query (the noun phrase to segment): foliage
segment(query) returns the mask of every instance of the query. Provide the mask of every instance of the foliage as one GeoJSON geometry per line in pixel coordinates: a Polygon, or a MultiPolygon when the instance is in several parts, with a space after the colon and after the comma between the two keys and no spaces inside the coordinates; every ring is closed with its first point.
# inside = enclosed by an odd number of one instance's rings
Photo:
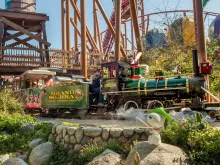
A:
{"type": "Polygon", "coordinates": [[[200,118],[202,117],[198,114],[197,113],[194,119],[189,119],[187,120],[185,119],[179,122],[175,121],[170,124],[167,129],[162,131],[161,133],[162,141],[169,144],[178,146],[180,147],[188,154],[189,158],[189,164],[196,165],[204,165],[208,164],[213,165],[218,164],[218,162],[220,162],[219,154],[220,154],[219,146],[220,148],[220,130],[215,130],[204,120],[200,118]]]}
{"type": "MultiPolygon", "coordinates": [[[[193,73],[192,58],[192,50],[196,49],[196,46],[191,44],[192,45],[179,45],[175,43],[171,43],[168,47],[164,48],[157,48],[149,50],[144,53],[144,60],[150,67],[149,75],[148,78],[151,78],[155,76],[155,70],[159,68],[160,68],[165,72],[165,76],[175,76],[176,72],[175,69],[179,64],[180,68],[181,74],[185,75],[189,75],[193,73]]],[[[213,65],[213,72],[210,76],[210,82],[211,92],[215,94],[220,91],[220,79],[219,75],[220,71],[220,65],[219,60],[220,62],[220,56],[218,57],[220,46],[217,42],[213,41],[214,42],[207,42],[207,55],[208,59],[213,65]]]]}
{"type": "Polygon", "coordinates": [[[11,115],[1,115],[0,118],[0,154],[8,153],[13,152],[20,151],[24,151],[28,150],[28,146],[29,142],[35,138],[42,138],[45,140],[47,140],[52,128],[52,125],[48,123],[36,123],[34,119],[31,117],[27,115],[15,114],[11,115]],[[24,125],[25,126],[30,124],[34,124],[34,128],[29,130],[30,131],[22,132],[21,133],[21,129],[24,125]]]}
{"type": "Polygon", "coordinates": [[[35,119],[28,115],[24,115],[16,113],[11,115],[4,114],[0,115],[0,132],[3,131],[5,131],[10,134],[19,132],[19,129],[26,125],[30,124],[34,124],[35,123],[35,119]]]}
{"type": "Polygon", "coordinates": [[[90,162],[97,156],[99,155],[107,149],[109,149],[116,152],[125,157],[129,154],[131,142],[122,140],[123,141],[118,140],[114,140],[116,141],[98,143],[94,143],[92,142],[84,146],[80,152],[76,151],[72,152],[71,154],[67,154],[65,151],[65,149],[55,144],[55,147],[54,152],[51,158],[48,163],[43,164],[45,165],[49,165],[66,164],[69,162],[72,162],[73,164],[82,165],[88,164],[90,162]]]}
{"type": "Polygon", "coordinates": [[[66,122],[62,122],[62,125],[72,127],[79,127],[81,125],[78,123],[72,123],[66,122]]]}
{"type": "Polygon", "coordinates": [[[13,98],[13,94],[11,90],[6,90],[8,89],[4,90],[0,93],[0,112],[1,114],[6,113],[10,114],[17,113],[23,113],[23,110],[22,105],[14,96],[13,98]]]}

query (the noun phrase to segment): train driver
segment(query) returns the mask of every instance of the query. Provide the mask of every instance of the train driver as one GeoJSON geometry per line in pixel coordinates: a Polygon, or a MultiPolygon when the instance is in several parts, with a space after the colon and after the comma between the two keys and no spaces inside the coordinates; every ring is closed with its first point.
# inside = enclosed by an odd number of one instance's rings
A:
{"type": "Polygon", "coordinates": [[[53,84],[53,80],[52,75],[49,75],[47,80],[47,84],[46,82],[45,87],[52,87],[54,83],[53,84]]]}

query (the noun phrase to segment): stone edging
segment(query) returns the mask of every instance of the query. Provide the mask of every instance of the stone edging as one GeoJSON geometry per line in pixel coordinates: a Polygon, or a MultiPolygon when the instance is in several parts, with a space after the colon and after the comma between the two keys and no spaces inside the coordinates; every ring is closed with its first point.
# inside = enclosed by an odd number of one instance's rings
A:
{"type": "Polygon", "coordinates": [[[62,146],[67,150],[79,150],[81,149],[83,145],[87,144],[92,141],[95,142],[107,142],[118,139],[123,139],[131,140],[136,141],[134,140],[144,141],[148,140],[148,136],[150,135],[151,131],[151,129],[147,128],[123,128],[125,129],[119,128],[108,128],[88,127],[71,127],[60,125],[54,125],[52,129],[52,132],[49,137],[49,141],[50,141],[54,140],[55,142],[61,146],[62,146]]]}

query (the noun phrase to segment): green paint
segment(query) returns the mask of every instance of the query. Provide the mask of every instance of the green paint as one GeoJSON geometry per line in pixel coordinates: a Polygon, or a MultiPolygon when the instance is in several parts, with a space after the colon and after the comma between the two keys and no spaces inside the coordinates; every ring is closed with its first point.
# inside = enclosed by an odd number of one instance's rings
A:
{"type": "Polygon", "coordinates": [[[202,0],[203,7],[205,7],[210,0],[202,0]]]}
{"type": "Polygon", "coordinates": [[[67,86],[51,87],[44,89],[46,90],[46,94],[42,99],[42,107],[45,108],[64,108],[83,109],[88,109],[89,105],[88,86],[89,85],[83,84],[81,85],[71,86],[67,86]]]}
{"type": "Polygon", "coordinates": [[[164,108],[160,107],[162,108],[160,108],[149,110],[149,115],[151,113],[155,113],[160,115],[162,117],[166,119],[167,119],[168,122],[171,122],[172,121],[172,117],[167,113],[165,112],[164,108]]]}

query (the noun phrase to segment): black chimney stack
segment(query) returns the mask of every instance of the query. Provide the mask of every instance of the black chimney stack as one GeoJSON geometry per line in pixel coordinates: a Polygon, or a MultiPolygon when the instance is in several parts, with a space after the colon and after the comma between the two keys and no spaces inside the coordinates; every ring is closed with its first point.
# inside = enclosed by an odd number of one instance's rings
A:
{"type": "Polygon", "coordinates": [[[193,50],[192,52],[193,58],[193,66],[194,76],[199,76],[200,74],[200,72],[198,62],[198,51],[197,50],[193,50]]]}

